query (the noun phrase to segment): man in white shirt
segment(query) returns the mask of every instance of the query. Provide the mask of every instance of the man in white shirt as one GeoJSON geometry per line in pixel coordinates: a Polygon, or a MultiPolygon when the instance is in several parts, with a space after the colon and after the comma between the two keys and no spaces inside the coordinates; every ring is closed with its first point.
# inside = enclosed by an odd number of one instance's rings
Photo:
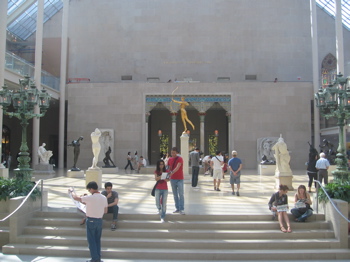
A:
{"type": "Polygon", "coordinates": [[[213,170],[214,191],[221,191],[219,187],[220,187],[220,185],[222,177],[222,173],[223,157],[221,151],[216,151],[216,156],[212,157],[210,164],[213,170]]]}
{"type": "Polygon", "coordinates": [[[86,189],[92,194],[87,196],[79,197],[76,194],[71,196],[76,200],[82,202],[86,204],[86,214],[87,218],[86,221],[86,225],[87,239],[90,252],[91,258],[90,262],[97,262],[101,261],[101,245],[102,225],[103,221],[102,220],[103,215],[108,212],[107,211],[108,202],[107,204],[107,198],[101,194],[98,190],[98,186],[96,182],[92,181],[87,184],[86,189]]]}
{"type": "Polygon", "coordinates": [[[320,153],[320,159],[318,159],[315,166],[318,171],[318,180],[322,185],[323,178],[324,180],[324,184],[327,185],[328,183],[328,169],[330,165],[329,161],[326,158],[326,156],[324,152],[320,153]]]}
{"type": "Polygon", "coordinates": [[[139,173],[141,167],[146,167],[147,164],[146,159],[143,158],[143,156],[140,156],[140,159],[138,163],[138,169],[137,169],[139,173]]]}

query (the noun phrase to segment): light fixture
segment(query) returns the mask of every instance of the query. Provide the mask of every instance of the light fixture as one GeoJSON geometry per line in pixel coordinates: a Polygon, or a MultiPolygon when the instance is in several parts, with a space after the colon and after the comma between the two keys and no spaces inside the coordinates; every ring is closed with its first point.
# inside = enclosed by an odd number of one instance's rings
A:
{"type": "Polygon", "coordinates": [[[219,132],[216,128],[216,130],[214,130],[214,134],[217,138],[219,136],[219,132]]]}
{"type": "Polygon", "coordinates": [[[158,136],[161,137],[162,135],[162,130],[160,128],[158,131],[158,136]]]}

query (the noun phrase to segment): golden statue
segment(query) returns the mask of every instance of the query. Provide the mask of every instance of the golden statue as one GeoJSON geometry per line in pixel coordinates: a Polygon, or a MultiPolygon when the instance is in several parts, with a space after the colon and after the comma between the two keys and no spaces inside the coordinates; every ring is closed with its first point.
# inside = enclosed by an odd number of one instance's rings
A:
{"type": "Polygon", "coordinates": [[[183,97],[181,97],[181,101],[176,100],[172,98],[172,101],[176,103],[180,104],[181,116],[184,127],[184,134],[187,130],[187,126],[186,122],[188,122],[192,127],[194,131],[195,129],[195,128],[193,124],[188,118],[187,113],[185,107],[190,105],[189,104],[189,103],[185,101],[185,98],[183,97]]]}

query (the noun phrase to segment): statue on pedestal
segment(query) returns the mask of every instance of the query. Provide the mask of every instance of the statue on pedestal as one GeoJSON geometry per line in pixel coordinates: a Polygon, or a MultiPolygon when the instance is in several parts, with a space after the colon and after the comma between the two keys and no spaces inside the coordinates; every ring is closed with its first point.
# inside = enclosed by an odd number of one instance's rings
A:
{"type": "Polygon", "coordinates": [[[71,171],[80,171],[80,168],[77,168],[76,165],[80,152],[80,141],[83,140],[83,136],[80,136],[77,140],[73,140],[70,144],[67,145],[69,146],[73,146],[74,148],[74,159],[73,168],[72,166],[71,171]]]}
{"type": "Polygon", "coordinates": [[[92,147],[92,151],[94,156],[92,162],[92,166],[88,169],[99,169],[99,167],[97,165],[98,161],[98,157],[101,149],[101,146],[99,142],[99,139],[101,135],[101,132],[97,127],[94,132],[91,133],[92,147]]]}
{"type": "Polygon", "coordinates": [[[40,147],[39,145],[38,152],[39,159],[41,164],[49,164],[49,161],[52,155],[52,151],[48,150],[45,149],[46,144],[44,142],[40,147]]]}

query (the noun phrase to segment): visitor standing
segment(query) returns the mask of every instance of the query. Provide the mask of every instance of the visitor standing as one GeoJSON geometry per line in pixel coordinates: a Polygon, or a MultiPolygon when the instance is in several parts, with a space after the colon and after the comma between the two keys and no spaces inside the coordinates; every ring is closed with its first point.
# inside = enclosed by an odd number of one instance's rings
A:
{"type": "Polygon", "coordinates": [[[98,190],[98,184],[94,181],[92,181],[87,184],[86,188],[91,194],[91,195],[79,197],[71,190],[73,198],[78,201],[82,202],[86,204],[86,229],[88,245],[90,251],[91,259],[90,261],[101,261],[101,245],[102,225],[103,223],[102,218],[105,213],[107,213],[107,208],[108,204],[107,202],[107,198],[101,194],[98,190]]]}
{"type": "Polygon", "coordinates": [[[221,151],[216,151],[216,156],[211,158],[211,166],[213,170],[214,192],[215,191],[221,191],[220,189],[220,185],[222,177],[222,173],[223,157],[221,151]]]}
{"type": "Polygon", "coordinates": [[[197,187],[198,182],[199,166],[200,155],[199,152],[200,151],[198,147],[193,151],[191,152],[189,156],[192,169],[192,187],[197,187]]]}
{"type": "Polygon", "coordinates": [[[240,196],[239,192],[240,186],[240,180],[242,165],[242,161],[237,156],[237,151],[232,150],[232,157],[229,161],[228,164],[230,171],[230,182],[232,190],[232,195],[236,195],[235,194],[234,184],[238,185],[237,186],[236,196],[240,196]]]}
{"type": "Polygon", "coordinates": [[[330,165],[329,161],[326,158],[326,156],[324,152],[320,153],[320,159],[317,160],[316,164],[316,168],[318,171],[318,181],[322,184],[323,179],[326,186],[328,183],[328,169],[330,165]]]}
{"type": "Polygon", "coordinates": [[[183,158],[179,155],[178,154],[179,152],[176,146],[171,149],[171,157],[170,157],[168,162],[170,170],[170,180],[172,188],[175,205],[176,210],[172,213],[180,213],[181,215],[185,215],[184,206],[184,185],[183,164],[183,158]]]}
{"type": "Polygon", "coordinates": [[[156,206],[160,215],[160,219],[163,224],[164,220],[166,213],[167,200],[168,192],[168,188],[167,183],[169,180],[168,178],[162,179],[162,174],[167,172],[165,165],[164,160],[158,160],[156,165],[156,169],[154,173],[155,175],[155,179],[157,183],[155,191],[155,196],[156,206]]]}

